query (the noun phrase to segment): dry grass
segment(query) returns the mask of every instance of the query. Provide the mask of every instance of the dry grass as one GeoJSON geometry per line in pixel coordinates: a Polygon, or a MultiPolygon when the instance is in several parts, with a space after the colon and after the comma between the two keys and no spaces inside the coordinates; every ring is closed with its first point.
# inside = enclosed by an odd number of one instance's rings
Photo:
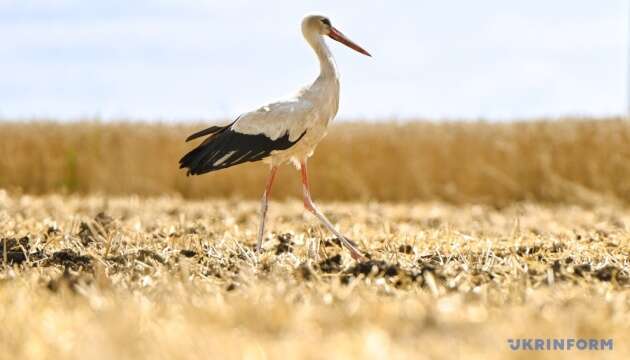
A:
{"type": "Polygon", "coordinates": [[[630,253],[630,211],[612,204],[583,207],[526,203],[501,209],[476,205],[453,206],[442,203],[383,204],[337,203],[321,206],[340,227],[370,253],[374,262],[357,265],[303,213],[299,202],[273,203],[270,209],[272,235],[259,258],[250,252],[257,224],[256,202],[222,201],[191,202],[178,198],[15,196],[0,192],[0,236],[8,247],[3,257],[22,265],[0,266],[0,346],[2,358],[179,359],[222,358],[264,359],[269,358],[464,358],[468,359],[545,358],[629,358],[630,348],[626,340],[630,329],[630,286],[628,257],[630,253]],[[510,352],[505,339],[518,337],[614,338],[613,352],[510,352]],[[325,240],[318,252],[319,260],[310,260],[307,250],[320,239],[325,240]],[[7,241],[27,236],[22,242],[7,241]]]}
{"type": "MultiPolygon", "coordinates": [[[[603,201],[630,202],[630,123],[619,119],[563,119],[565,120],[499,124],[485,123],[342,123],[333,127],[311,162],[315,198],[330,200],[365,200],[392,201],[437,200],[455,203],[481,203],[504,207],[514,201],[535,201],[592,205],[603,201]]],[[[183,171],[177,171],[177,163],[182,154],[193,145],[182,142],[185,136],[204,125],[158,125],[127,123],[103,124],[86,122],[59,124],[47,122],[21,123],[0,123],[0,187],[35,194],[55,192],[152,195],[179,194],[187,198],[225,197],[259,198],[268,170],[261,164],[251,164],[196,178],[186,178],[183,171]]],[[[273,195],[278,199],[297,196],[299,189],[296,173],[288,168],[281,172],[273,195]]]]}
{"type": "Polygon", "coordinates": [[[344,123],[334,126],[310,163],[315,199],[362,202],[328,202],[322,207],[336,224],[372,256],[370,261],[356,264],[310,217],[304,217],[300,201],[288,200],[298,195],[297,173],[284,170],[276,186],[270,210],[270,236],[260,257],[251,252],[257,226],[257,202],[242,199],[259,198],[268,169],[259,163],[190,179],[177,169],[177,160],[192,145],[183,143],[184,137],[201,126],[118,123],[0,123],[0,190],[0,218],[0,358],[190,359],[205,358],[476,358],[480,359],[630,357],[630,347],[625,340],[630,330],[630,181],[630,123],[617,119],[567,119],[560,121],[499,124],[479,123],[344,123]],[[507,338],[614,338],[614,352],[511,352],[507,338]]]}

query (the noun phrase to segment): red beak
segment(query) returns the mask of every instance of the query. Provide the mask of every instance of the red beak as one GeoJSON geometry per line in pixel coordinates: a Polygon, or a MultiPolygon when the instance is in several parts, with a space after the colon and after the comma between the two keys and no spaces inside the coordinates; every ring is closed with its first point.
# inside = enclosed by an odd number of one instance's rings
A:
{"type": "Polygon", "coordinates": [[[333,27],[331,27],[330,32],[328,35],[331,38],[345,45],[358,52],[371,57],[371,54],[369,53],[361,47],[349,39],[342,33],[340,31],[333,27]]]}

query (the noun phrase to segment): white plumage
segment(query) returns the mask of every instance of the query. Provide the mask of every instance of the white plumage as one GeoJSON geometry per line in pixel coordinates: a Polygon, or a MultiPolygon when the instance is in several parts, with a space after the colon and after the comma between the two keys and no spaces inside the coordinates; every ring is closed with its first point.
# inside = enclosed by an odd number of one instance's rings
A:
{"type": "Polygon", "coordinates": [[[303,88],[292,97],[265,105],[253,111],[242,114],[231,124],[223,127],[215,126],[191,135],[187,140],[191,140],[202,136],[210,135],[207,139],[180,160],[180,168],[188,168],[188,175],[196,175],[233,166],[241,163],[261,160],[271,165],[270,177],[261,203],[261,220],[256,249],[260,250],[264,231],[267,205],[271,188],[278,166],[291,160],[301,171],[305,207],[319,218],[341,241],[348,248],[355,259],[363,257],[353,242],[341,235],[311,201],[306,162],[325,135],[329,123],[337,114],[339,103],[339,76],[333,56],[324,40],[324,36],[328,36],[369,57],[369,53],[351,41],[331,25],[329,18],[319,15],[309,15],[302,20],[302,32],[306,40],[316,53],[320,64],[320,75],[312,84],[303,88]]]}

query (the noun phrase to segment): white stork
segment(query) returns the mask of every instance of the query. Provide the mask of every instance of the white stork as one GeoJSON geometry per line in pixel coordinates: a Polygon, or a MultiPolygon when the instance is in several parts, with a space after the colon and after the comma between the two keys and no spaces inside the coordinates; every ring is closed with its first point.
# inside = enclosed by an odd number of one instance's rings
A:
{"type": "Polygon", "coordinates": [[[191,135],[186,141],[209,135],[202,143],[183,157],[180,161],[180,168],[188,168],[188,175],[198,175],[247,162],[262,161],[271,165],[270,174],[262,197],[260,213],[260,224],[257,239],[257,251],[261,250],[268,204],[272,185],[279,165],[290,161],[300,170],[303,187],[303,199],[305,208],[316,216],[331,232],[335,234],[349,251],[354,259],[363,259],[364,257],[353,242],[339,232],[316,206],[311,199],[307,168],[307,160],[313,153],[316,146],[326,134],[328,125],[337,114],[339,99],[339,74],[333,57],[323,37],[327,36],[367,56],[371,56],[368,52],[350,40],[332,25],[327,17],[319,15],[309,15],[304,18],[301,25],[303,36],[314,51],[320,63],[320,74],[313,83],[303,88],[292,97],[265,105],[253,111],[242,114],[233,122],[226,126],[214,126],[191,135]]]}

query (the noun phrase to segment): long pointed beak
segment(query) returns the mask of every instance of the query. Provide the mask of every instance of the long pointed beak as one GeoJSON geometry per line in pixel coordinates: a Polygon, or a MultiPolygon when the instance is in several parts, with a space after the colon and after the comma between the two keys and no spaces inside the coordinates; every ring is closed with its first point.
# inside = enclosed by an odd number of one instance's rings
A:
{"type": "Polygon", "coordinates": [[[371,54],[361,47],[349,39],[342,33],[334,27],[331,27],[330,32],[328,35],[331,38],[345,45],[358,52],[371,57],[371,54]]]}

